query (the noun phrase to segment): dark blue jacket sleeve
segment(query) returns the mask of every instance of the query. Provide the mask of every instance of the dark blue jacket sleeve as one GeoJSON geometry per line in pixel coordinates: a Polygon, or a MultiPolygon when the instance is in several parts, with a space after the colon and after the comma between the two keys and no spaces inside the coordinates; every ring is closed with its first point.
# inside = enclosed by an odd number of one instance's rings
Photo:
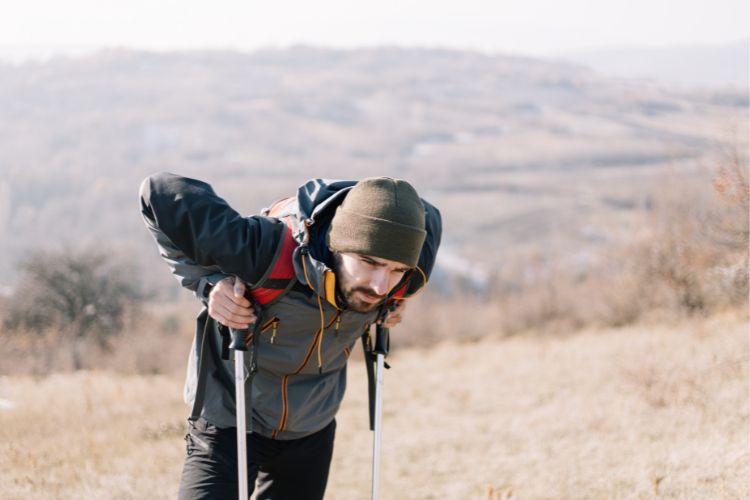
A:
{"type": "Polygon", "coordinates": [[[204,182],[168,173],[159,173],[146,178],[141,185],[140,194],[141,212],[146,224],[152,232],[164,255],[164,247],[178,249],[190,263],[215,272],[237,276],[251,286],[261,279],[270,266],[280,242],[284,224],[276,219],[259,216],[243,217],[233,209],[204,182]]]}

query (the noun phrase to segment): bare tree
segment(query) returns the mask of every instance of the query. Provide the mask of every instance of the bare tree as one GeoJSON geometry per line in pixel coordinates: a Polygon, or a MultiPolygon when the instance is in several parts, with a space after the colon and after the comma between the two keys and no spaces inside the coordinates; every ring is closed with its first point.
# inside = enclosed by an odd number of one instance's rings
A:
{"type": "Polygon", "coordinates": [[[735,144],[724,152],[723,161],[717,169],[717,174],[713,181],[714,189],[719,196],[723,205],[723,209],[720,215],[714,222],[714,230],[715,236],[719,242],[735,250],[739,250],[746,253],[750,239],[750,183],[749,179],[750,171],[747,144],[743,147],[735,144]]]}
{"type": "Polygon", "coordinates": [[[108,349],[110,339],[122,329],[128,312],[136,307],[142,296],[133,273],[124,265],[115,261],[109,254],[99,251],[42,251],[33,253],[21,265],[21,277],[18,285],[6,304],[5,328],[9,330],[24,330],[34,332],[40,335],[50,330],[56,330],[60,338],[65,339],[70,347],[73,366],[77,370],[84,366],[82,352],[85,343],[91,342],[101,349],[108,349]]]}

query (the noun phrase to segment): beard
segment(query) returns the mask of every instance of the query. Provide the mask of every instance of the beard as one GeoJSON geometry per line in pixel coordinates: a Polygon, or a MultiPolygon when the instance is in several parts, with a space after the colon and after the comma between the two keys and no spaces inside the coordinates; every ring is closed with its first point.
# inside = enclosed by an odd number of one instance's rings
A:
{"type": "Polygon", "coordinates": [[[373,289],[365,286],[350,286],[346,279],[339,271],[342,267],[340,254],[334,252],[333,257],[333,266],[336,277],[336,281],[338,289],[337,299],[344,304],[346,308],[359,313],[367,313],[371,312],[380,306],[385,300],[387,296],[378,295],[373,289]]]}
{"type": "Polygon", "coordinates": [[[369,313],[382,305],[386,298],[386,296],[381,296],[375,293],[373,290],[366,287],[357,287],[355,288],[341,291],[342,298],[348,309],[352,310],[359,313],[369,313]],[[363,294],[367,296],[367,298],[373,300],[373,302],[366,301],[361,297],[363,294]]]}

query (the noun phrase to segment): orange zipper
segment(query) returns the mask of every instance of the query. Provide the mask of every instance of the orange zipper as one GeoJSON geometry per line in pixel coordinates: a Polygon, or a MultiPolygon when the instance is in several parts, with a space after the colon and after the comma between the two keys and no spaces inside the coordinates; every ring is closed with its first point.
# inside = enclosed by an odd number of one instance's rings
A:
{"type": "MultiPolygon", "coordinates": [[[[290,375],[284,375],[282,378],[282,410],[278,428],[272,431],[272,438],[276,439],[279,433],[283,432],[285,429],[287,424],[289,411],[288,406],[288,380],[290,375]]],[[[323,331],[319,329],[315,335],[313,341],[309,347],[305,357],[302,363],[291,375],[297,375],[303,370],[309,361],[319,342],[322,342],[323,331]]],[[[325,328],[329,328],[333,324],[335,320],[340,319],[340,310],[331,320],[325,328]]]]}
{"type": "MultiPolygon", "coordinates": [[[[273,317],[261,326],[259,333],[265,332],[269,327],[273,326],[273,334],[272,338],[271,343],[273,343],[273,339],[275,336],[279,319],[278,317],[273,317]]],[[[249,328],[244,340],[246,345],[248,345],[252,342],[253,332],[252,334],[253,329],[249,328]]]]}

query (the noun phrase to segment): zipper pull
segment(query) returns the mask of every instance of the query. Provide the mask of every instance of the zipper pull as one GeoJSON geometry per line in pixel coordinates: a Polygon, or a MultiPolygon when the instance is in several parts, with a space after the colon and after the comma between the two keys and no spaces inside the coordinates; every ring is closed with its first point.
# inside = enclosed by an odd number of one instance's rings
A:
{"type": "Polygon", "coordinates": [[[337,338],[339,332],[339,328],[341,323],[341,314],[339,311],[339,313],[336,320],[335,326],[335,330],[334,334],[337,338]]]}
{"type": "Polygon", "coordinates": [[[272,324],[272,335],[270,341],[271,344],[274,344],[277,331],[278,319],[276,320],[274,320],[272,324]]]}

